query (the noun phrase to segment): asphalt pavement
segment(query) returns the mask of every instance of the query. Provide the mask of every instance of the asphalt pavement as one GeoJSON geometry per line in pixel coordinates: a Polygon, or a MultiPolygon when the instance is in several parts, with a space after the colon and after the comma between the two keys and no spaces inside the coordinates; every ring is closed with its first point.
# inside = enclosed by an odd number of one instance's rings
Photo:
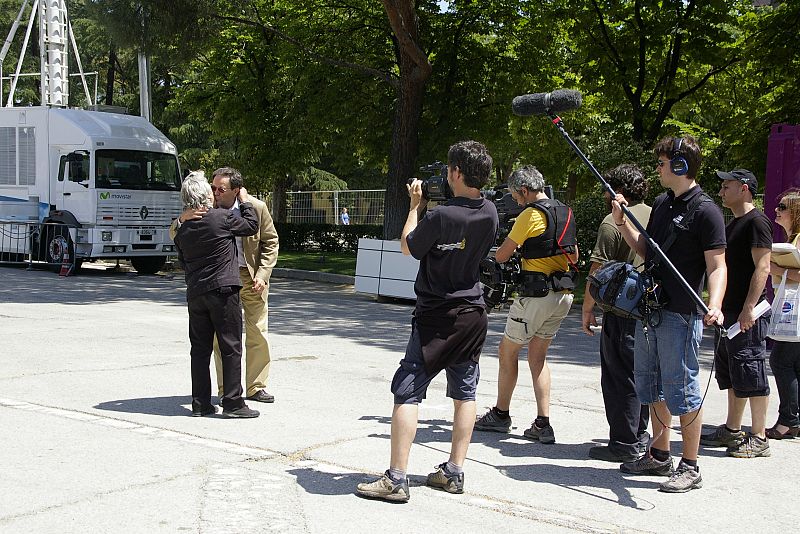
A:
{"type": "MultiPolygon", "coordinates": [[[[579,308],[574,307],[548,353],[553,382],[551,417],[557,443],[545,445],[523,439],[522,433],[536,415],[530,376],[523,359],[511,411],[515,427],[510,435],[475,432],[465,467],[465,495],[451,495],[424,486],[424,476],[448,457],[452,403],[445,396],[445,377],[437,377],[420,409],[420,425],[410,457],[411,501],[400,505],[362,499],[353,494],[356,484],[374,477],[388,467],[392,397],[388,386],[407,342],[412,305],[402,301],[378,302],[347,285],[273,277],[270,290],[270,337],[273,361],[268,391],[277,397],[274,405],[250,403],[262,416],[251,420],[191,416],[188,327],[183,277],[179,275],[144,276],[85,267],[79,276],[60,277],[50,272],[0,267],[0,510],[0,532],[266,533],[435,532],[726,532],[734,529],[791,532],[798,528],[793,512],[800,472],[800,439],[771,442],[771,458],[733,459],[722,449],[701,447],[700,465],[705,487],[685,494],[658,493],[659,478],[621,475],[617,465],[588,459],[589,447],[606,442],[607,428],[600,391],[598,341],[581,333],[579,308]]],[[[496,393],[497,352],[506,314],[493,312],[481,366],[478,412],[493,405],[496,393]]],[[[706,427],[724,422],[726,398],[712,380],[704,406],[706,427]]],[[[709,380],[711,341],[707,330],[703,348],[703,384],[709,380]]],[[[768,424],[776,419],[777,399],[774,382],[768,424]]],[[[672,454],[680,455],[679,433],[674,432],[672,454]]]]}

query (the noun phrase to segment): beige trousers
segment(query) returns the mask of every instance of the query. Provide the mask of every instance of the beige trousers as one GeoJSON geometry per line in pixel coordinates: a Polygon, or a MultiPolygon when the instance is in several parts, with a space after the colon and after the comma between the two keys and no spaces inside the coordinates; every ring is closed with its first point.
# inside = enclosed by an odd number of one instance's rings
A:
{"type": "MultiPolygon", "coordinates": [[[[269,374],[271,360],[269,343],[267,338],[268,324],[268,301],[269,281],[261,296],[253,291],[253,282],[247,269],[240,269],[240,278],[243,286],[240,292],[240,296],[244,317],[244,330],[245,338],[244,347],[245,363],[243,367],[245,376],[244,384],[245,396],[251,396],[260,390],[265,389],[269,374]]],[[[222,390],[222,371],[219,348],[215,336],[214,343],[214,351],[218,391],[221,396],[222,390]]]]}

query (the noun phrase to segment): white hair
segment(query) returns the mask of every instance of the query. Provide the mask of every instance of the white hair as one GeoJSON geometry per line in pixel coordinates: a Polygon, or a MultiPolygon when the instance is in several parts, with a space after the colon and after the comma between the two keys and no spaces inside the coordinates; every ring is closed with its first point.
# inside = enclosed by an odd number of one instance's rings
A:
{"type": "Polygon", "coordinates": [[[210,185],[207,180],[203,171],[192,171],[184,180],[181,189],[181,198],[184,208],[195,209],[203,207],[211,209],[213,206],[213,193],[210,185]]]}

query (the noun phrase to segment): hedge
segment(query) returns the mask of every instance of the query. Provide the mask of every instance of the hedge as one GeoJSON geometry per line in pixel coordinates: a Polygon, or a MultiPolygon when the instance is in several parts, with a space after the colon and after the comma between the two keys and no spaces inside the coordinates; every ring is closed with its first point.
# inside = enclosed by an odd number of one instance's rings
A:
{"type": "Polygon", "coordinates": [[[285,250],[300,251],[345,252],[357,253],[358,243],[359,238],[369,238],[382,239],[383,227],[379,225],[339,225],[319,223],[281,223],[275,222],[275,226],[279,236],[280,247],[285,250]]]}
{"type": "MultiPolygon", "coordinates": [[[[356,253],[358,248],[358,238],[382,239],[382,225],[339,225],[319,223],[275,223],[282,249],[296,251],[346,252],[356,253]]],[[[595,243],[598,226],[607,213],[607,207],[602,195],[591,195],[576,200],[570,203],[576,218],[578,243],[580,254],[580,265],[583,270],[588,270],[588,261],[595,243]]]]}

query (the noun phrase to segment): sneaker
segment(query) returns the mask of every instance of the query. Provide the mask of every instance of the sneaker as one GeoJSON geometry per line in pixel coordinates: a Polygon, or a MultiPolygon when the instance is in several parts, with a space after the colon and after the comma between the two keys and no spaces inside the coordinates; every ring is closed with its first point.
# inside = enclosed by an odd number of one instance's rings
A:
{"type": "Polygon", "coordinates": [[[771,454],[768,438],[762,439],[755,435],[749,434],[739,443],[728,448],[727,452],[728,456],[739,458],[769,457],[771,454]]]}
{"type": "Polygon", "coordinates": [[[217,410],[215,406],[210,405],[205,407],[197,409],[192,408],[192,417],[201,417],[215,414],[217,410]]]}
{"type": "Polygon", "coordinates": [[[399,483],[396,483],[392,481],[387,470],[382,477],[370,483],[361,483],[357,485],[357,493],[364,497],[380,499],[393,502],[408,502],[410,495],[407,479],[399,483]]]}
{"type": "Polygon", "coordinates": [[[692,467],[681,461],[676,469],[667,481],[659,485],[659,490],[663,492],[674,493],[682,493],[702,487],[702,477],[699,471],[699,467],[692,467]]]}
{"type": "Polygon", "coordinates": [[[648,453],[634,461],[621,464],[620,469],[623,473],[639,475],[668,476],[672,475],[672,458],[670,457],[664,461],[659,461],[648,453]]]}
{"type": "Polygon", "coordinates": [[[438,466],[436,471],[428,475],[426,482],[428,486],[441,489],[449,493],[462,494],[464,485],[464,473],[455,474],[451,474],[445,471],[446,463],[443,463],[438,466]]]}
{"type": "Polygon", "coordinates": [[[540,442],[544,444],[551,444],[555,443],[554,431],[551,425],[548,425],[542,428],[538,427],[535,422],[531,426],[531,427],[523,432],[523,436],[529,439],[540,442]]]}
{"type": "Polygon", "coordinates": [[[474,427],[475,430],[484,431],[491,431],[503,433],[509,433],[511,429],[511,420],[510,416],[502,417],[497,413],[495,408],[492,408],[485,414],[476,420],[474,427]]]}
{"type": "Polygon", "coordinates": [[[741,431],[741,430],[733,432],[727,429],[724,424],[718,426],[714,431],[708,434],[701,435],[700,442],[703,445],[714,447],[732,447],[737,445],[745,439],[745,432],[741,431]]]}
{"type": "Polygon", "coordinates": [[[590,449],[588,454],[590,458],[598,460],[619,463],[626,463],[638,460],[643,454],[626,453],[613,451],[609,446],[595,446],[590,449]]]}
{"type": "Polygon", "coordinates": [[[252,409],[245,405],[241,407],[233,410],[223,410],[223,415],[230,418],[256,418],[261,414],[257,411],[252,409]]]}

